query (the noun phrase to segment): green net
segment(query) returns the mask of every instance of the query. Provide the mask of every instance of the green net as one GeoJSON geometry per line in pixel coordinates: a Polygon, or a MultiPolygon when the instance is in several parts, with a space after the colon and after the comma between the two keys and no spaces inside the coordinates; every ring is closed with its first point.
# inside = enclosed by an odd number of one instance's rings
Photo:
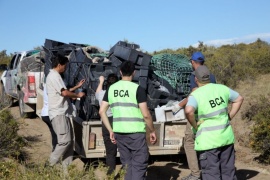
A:
{"type": "Polygon", "coordinates": [[[92,58],[97,57],[107,57],[110,55],[107,53],[92,53],[90,54],[89,54],[92,58]]]}
{"type": "Polygon", "coordinates": [[[155,69],[154,73],[161,78],[162,78],[168,81],[171,86],[176,89],[180,87],[182,92],[187,96],[190,92],[190,88],[189,79],[190,75],[193,70],[189,60],[189,58],[184,55],[180,54],[169,54],[165,53],[167,54],[158,54],[153,56],[151,60],[151,65],[155,67],[155,69]]]}

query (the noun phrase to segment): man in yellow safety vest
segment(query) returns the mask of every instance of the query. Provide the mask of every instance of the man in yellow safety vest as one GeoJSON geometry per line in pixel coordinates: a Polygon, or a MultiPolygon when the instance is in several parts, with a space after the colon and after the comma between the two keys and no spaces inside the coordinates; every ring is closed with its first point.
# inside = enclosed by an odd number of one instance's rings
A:
{"type": "Polygon", "coordinates": [[[239,110],[243,101],[243,97],[237,92],[224,85],[210,83],[210,72],[206,66],[202,65],[195,70],[195,79],[199,87],[199,88],[192,92],[188,99],[187,104],[185,108],[185,112],[188,120],[192,126],[196,137],[195,140],[195,149],[199,155],[199,160],[201,167],[202,175],[202,179],[212,180],[221,179],[231,180],[236,179],[235,172],[235,161],[234,142],[235,140],[233,131],[230,122],[239,110]],[[232,102],[231,110],[228,111],[228,102],[232,102]],[[197,122],[195,119],[195,112],[198,116],[197,122]]]}

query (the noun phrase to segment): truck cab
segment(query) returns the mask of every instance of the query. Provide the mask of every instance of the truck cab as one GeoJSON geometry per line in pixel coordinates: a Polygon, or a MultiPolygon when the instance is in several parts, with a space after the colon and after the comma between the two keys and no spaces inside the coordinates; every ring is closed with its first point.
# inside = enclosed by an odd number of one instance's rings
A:
{"type": "Polygon", "coordinates": [[[15,85],[18,83],[16,83],[17,79],[17,67],[19,62],[26,56],[26,52],[25,51],[23,52],[19,52],[15,53],[15,54],[12,58],[10,64],[8,65],[8,69],[5,74],[3,81],[4,86],[5,88],[5,92],[9,95],[15,97],[17,97],[16,89],[17,89],[15,85]]]}

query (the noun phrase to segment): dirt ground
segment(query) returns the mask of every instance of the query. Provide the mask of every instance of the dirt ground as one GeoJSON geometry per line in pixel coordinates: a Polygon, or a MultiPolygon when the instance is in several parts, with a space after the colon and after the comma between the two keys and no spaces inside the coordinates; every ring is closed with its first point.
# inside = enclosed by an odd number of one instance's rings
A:
{"type": "MultiPolygon", "coordinates": [[[[11,112],[18,121],[22,122],[19,134],[25,138],[29,142],[30,146],[25,149],[27,156],[27,162],[44,162],[49,156],[51,149],[51,144],[50,133],[45,123],[38,117],[30,119],[29,118],[21,119],[19,116],[19,110],[17,105],[10,108],[11,112]]],[[[149,167],[147,173],[147,180],[179,180],[190,173],[188,169],[185,155],[181,155],[175,156],[157,156],[151,157],[149,163],[149,167]]],[[[237,176],[239,180],[251,179],[252,180],[270,180],[270,167],[257,164],[253,159],[257,154],[252,153],[248,148],[245,148],[236,143],[236,151],[237,159],[236,157],[237,176]]],[[[77,157],[73,162],[79,169],[83,169],[84,163],[77,157]]],[[[96,177],[99,179],[105,179],[105,173],[97,169],[96,170],[96,177]]],[[[119,161],[117,167],[118,171],[121,165],[119,161]]],[[[241,127],[241,124],[235,125],[241,127]]],[[[100,159],[100,161],[104,161],[104,159],[100,159]]]]}

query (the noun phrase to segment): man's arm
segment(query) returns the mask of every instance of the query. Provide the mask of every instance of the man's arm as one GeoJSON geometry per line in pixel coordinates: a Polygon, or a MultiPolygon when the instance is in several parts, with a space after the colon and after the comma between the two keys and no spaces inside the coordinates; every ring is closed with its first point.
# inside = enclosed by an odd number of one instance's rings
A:
{"type": "Polygon", "coordinates": [[[102,88],[104,81],[104,76],[100,76],[99,79],[99,84],[96,90],[96,93],[100,92],[102,89],[102,88]]]}
{"type": "MultiPolygon", "coordinates": [[[[198,86],[195,80],[195,76],[196,75],[192,74],[190,76],[190,84],[191,92],[190,93],[194,91],[198,88],[198,86]]],[[[178,104],[180,107],[180,108],[184,108],[186,105],[188,101],[188,97],[190,94],[185,98],[178,104]]]]}
{"type": "Polygon", "coordinates": [[[139,103],[139,107],[143,116],[143,117],[150,132],[150,142],[153,144],[155,144],[157,140],[155,132],[155,129],[153,123],[152,117],[148,109],[147,104],[146,102],[141,102],[143,103],[139,103]]]}
{"type": "Polygon", "coordinates": [[[141,103],[139,103],[139,107],[140,109],[144,119],[146,123],[148,128],[149,128],[150,132],[154,132],[155,131],[153,123],[152,117],[147,107],[147,103],[145,102],[141,103]]]}
{"type": "MultiPolygon", "coordinates": [[[[184,108],[186,105],[188,101],[188,97],[184,98],[178,105],[181,107],[179,108],[184,108]]],[[[194,87],[191,92],[195,91],[198,87],[194,87]]],[[[188,96],[189,96],[189,95],[188,94],[188,96]]]]}
{"type": "Polygon", "coordinates": [[[86,95],[85,94],[84,92],[74,93],[65,89],[63,89],[61,90],[61,94],[63,97],[76,98],[80,98],[86,95]]]}
{"type": "Polygon", "coordinates": [[[84,84],[85,80],[86,79],[82,79],[77,85],[69,89],[69,91],[73,92],[74,91],[79,88],[84,84]]]}
{"type": "Polygon", "coordinates": [[[116,142],[114,136],[113,130],[111,126],[108,118],[106,113],[109,107],[109,103],[105,101],[102,101],[101,105],[100,106],[99,112],[101,119],[103,122],[103,123],[109,132],[110,134],[110,138],[112,142],[113,143],[115,144],[116,142]]]}
{"type": "Polygon", "coordinates": [[[197,130],[198,129],[197,124],[196,122],[194,113],[195,111],[194,107],[188,105],[188,106],[185,107],[185,111],[186,117],[192,126],[193,128],[197,130]]]}
{"type": "Polygon", "coordinates": [[[229,113],[229,117],[231,121],[235,115],[236,115],[240,108],[242,104],[244,99],[243,97],[239,95],[232,103],[232,107],[230,112],[229,113]]]}

